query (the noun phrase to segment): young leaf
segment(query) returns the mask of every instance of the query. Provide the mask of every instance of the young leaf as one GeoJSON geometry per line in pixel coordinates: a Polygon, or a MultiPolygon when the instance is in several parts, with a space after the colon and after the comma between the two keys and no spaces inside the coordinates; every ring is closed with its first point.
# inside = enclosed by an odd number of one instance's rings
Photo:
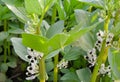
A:
{"type": "Polygon", "coordinates": [[[22,35],[23,40],[22,41],[24,45],[31,48],[44,53],[47,53],[48,49],[47,40],[47,38],[37,35],[30,34],[24,33],[22,35]]]}
{"type": "MultiPolygon", "coordinates": [[[[41,14],[43,10],[42,6],[44,6],[38,2],[40,1],[38,0],[25,0],[25,7],[28,13],[31,14],[35,14],[33,13],[40,15],[41,15],[41,14]]],[[[42,1],[44,0],[39,0],[42,1]]]]}
{"type": "Polygon", "coordinates": [[[91,74],[90,69],[86,68],[82,68],[84,69],[80,69],[76,71],[76,72],[78,76],[81,81],[82,82],[90,82],[91,74]]]}
{"type": "Polygon", "coordinates": [[[64,21],[59,21],[57,22],[49,28],[46,34],[46,37],[49,38],[50,38],[54,35],[62,32],[64,28],[64,21]]]}
{"type": "Polygon", "coordinates": [[[29,61],[28,60],[25,56],[29,53],[27,53],[27,49],[23,46],[22,41],[22,39],[21,38],[17,38],[13,37],[15,38],[11,38],[12,43],[15,51],[18,56],[25,61],[29,61]]]}

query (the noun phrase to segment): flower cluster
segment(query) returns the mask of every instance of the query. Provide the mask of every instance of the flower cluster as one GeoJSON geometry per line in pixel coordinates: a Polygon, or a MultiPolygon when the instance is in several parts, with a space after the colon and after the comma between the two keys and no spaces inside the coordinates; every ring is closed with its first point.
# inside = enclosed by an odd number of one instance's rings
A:
{"type": "Polygon", "coordinates": [[[101,64],[101,66],[99,70],[99,74],[105,75],[106,74],[111,75],[111,67],[109,66],[105,67],[105,64],[101,64]]]}
{"type": "Polygon", "coordinates": [[[60,69],[69,67],[68,66],[68,61],[65,61],[63,58],[59,63],[58,65],[57,63],[57,67],[60,69]]]}
{"type": "Polygon", "coordinates": [[[88,67],[91,67],[95,65],[97,56],[96,55],[96,51],[94,47],[92,50],[88,51],[87,55],[83,57],[90,63],[90,66],[88,67]]]}
{"type": "Polygon", "coordinates": [[[107,33],[100,30],[99,31],[97,34],[97,39],[98,39],[95,44],[95,48],[97,48],[100,52],[101,49],[103,40],[107,40],[106,41],[106,47],[111,46],[111,43],[113,39],[114,35],[113,33],[107,33]],[[106,38],[107,39],[105,39],[105,38],[106,38]]]}
{"type": "Polygon", "coordinates": [[[111,33],[107,33],[100,30],[99,31],[96,35],[97,35],[97,40],[95,44],[95,48],[91,49],[93,50],[88,51],[87,55],[84,56],[85,59],[89,62],[90,66],[88,67],[91,67],[95,65],[97,57],[96,53],[97,49],[99,51],[101,51],[101,49],[103,41],[107,42],[106,43],[106,47],[111,46],[111,43],[113,39],[114,35],[111,33]]]}
{"type": "Polygon", "coordinates": [[[28,65],[26,75],[29,76],[25,79],[30,80],[34,79],[39,75],[39,71],[38,60],[42,58],[43,57],[43,53],[38,52],[30,48],[27,48],[28,55],[26,55],[26,57],[29,61],[29,67],[28,65]]]}

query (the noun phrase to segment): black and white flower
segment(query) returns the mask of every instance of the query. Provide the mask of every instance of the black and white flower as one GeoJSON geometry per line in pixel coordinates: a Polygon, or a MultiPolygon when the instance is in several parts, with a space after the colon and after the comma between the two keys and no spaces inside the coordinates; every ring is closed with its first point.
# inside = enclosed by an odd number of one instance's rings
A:
{"type": "Polygon", "coordinates": [[[111,46],[111,43],[113,39],[114,35],[113,33],[108,33],[106,40],[106,47],[111,46]]]}
{"type": "Polygon", "coordinates": [[[69,67],[68,66],[68,61],[64,60],[63,58],[57,65],[57,67],[60,69],[69,67]]]}
{"type": "Polygon", "coordinates": [[[98,74],[102,74],[103,75],[108,74],[110,77],[111,73],[111,67],[109,66],[105,67],[105,64],[101,64],[101,66],[99,70],[98,74]]]}
{"type": "Polygon", "coordinates": [[[87,55],[84,56],[84,57],[90,64],[89,68],[90,67],[91,67],[95,65],[97,57],[96,55],[96,51],[94,47],[92,50],[88,51],[87,55]]]}
{"type": "Polygon", "coordinates": [[[28,65],[26,74],[27,75],[26,79],[29,80],[35,79],[39,74],[39,70],[38,61],[43,57],[43,53],[37,51],[30,48],[27,48],[28,55],[26,55],[26,57],[29,61],[29,67],[28,65]]]}

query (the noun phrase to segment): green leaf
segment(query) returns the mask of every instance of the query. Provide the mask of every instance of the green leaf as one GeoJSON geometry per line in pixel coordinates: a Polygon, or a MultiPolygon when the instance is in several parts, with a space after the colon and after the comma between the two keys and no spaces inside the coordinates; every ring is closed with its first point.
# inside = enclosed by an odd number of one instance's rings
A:
{"type": "Polygon", "coordinates": [[[61,0],[59,0],[56,2],[56,6],[60,20],[64,20],[66,17],[66,13],[64,9],[64,7],[61,0]]]}
{"type": "Polygon", "coordinates": [[[104,8],[104,2],[101,0],[77,0],[81,2],[89,5],[92,6],[99,8],[104,8]]]}
{"type": "Polygon", "coordinates": [[[54,65],[52,61],[48,61],[46,64],[46,68],[47,72],[50,72],[54,67],[54,65]]]}
{"type": "Polygon", "coordinates": [[[74,82],[72,81],[76,82],[80,82],[76,74],[77,73],[71,72],[69,72],[67,73],[61,77],[61,80],[73,80],[70,82],[74,82]]]}
{"type": "Polygon", "coordinates": [[[68,52],[65,52],[64,59],[69,61],[70,60],[74,60],[78,59],[81,54],[81,52],[80,48],[76,47],[71,47],[68,52]]]}
{"type": "Polygon", "coordinates": [[[88,26],[90,22],[89,21],[90,12],[89,14],[87,11],[79,9],[77,9],[74,11],[75,13],[76,22],[79,24],[81,21],[82,26],[85,25],[83,26],[88,26]]]}
{"type": "Polygon", "coordinates": [[[13,29],[9,29],[8,32],[8,33],[17,34],[22,34],[24,31],[22,29],[18,28],[11,28],[13,29]]]}
{"type": "Polygon", "coordinates": [[[69,32],[70,36],[66,42],[65,45],[67,45],[73,42],[78,39],[83,35],[88,32],[94,28],[101,23],[99,22],[98,22],[94,24],[93,25],[86,28],[85,28],[78,30],[79,31],[74,33],[70,32],[70,34],[69,32]]]}
{"type": "Polygon", "coordinates": [[[114,39],[118,40],[119,39],[120,31],[120,22],[118,22],[115,27],[110,30],[114,35],[114,39]]]}
{"type": "Polygon", "coordinates": [[[48,49],[47,40],[48,42],[47,38],[37,35],[30,34],[24,33],[22,35],[23,40],[22,41],[24,45],[31,48],[41,52],[46,53],[48,52],[48,49]]]}
{"type": "Polygon", "coordinates": [[[53,51],[59,49],[60,48],[64,48],[64,44],[68,38],[69,36],[67,34],[61,33],[62,34],[57,34],[51,38],[48,42],[48,45],[49,51],[53,51]]]}
{"type": "Polygon", "coordinates": [[[6,32],[0,32],[0,41],[2,41],[8,38],[9,34],[6,32]]]}
{"type": "Polygon", "coordinates": [[[42,5],[43,7],[42,3],[38,2],[40,1],[44,1],[42,0],[25,0],[25,7],[28,13],[31,14],[35,14],[33,13],[40,15],[41,15],[41,14],[43,10],[42,5]]]}
{"type": "Polygon", "coordinates": [[[6,63],[2,63],[0,67],[2,72],[7,72],[8,68],[8,65],[6,63]]]}
{"type": "Polygon", "coordinates": [[[120,51],[116,50],[112,48],[109,50],[108,59],[109,62],[111,67],[114,80],[119,80],[120,78],[120,51]]]}
{"type": "Polygon", "coordinates": [[[81,47],[84,51],[88,52],[87,51],[92,49],[94,46],[94,39],[92,34],[90,33],[86,33],[85,35],[81,36],[78,40],[73,43],[74,47],[75,46],[81,47]]]}
{"type": "Polygon", "coordinates": [[[46,0],[45,3],[45,12],[49,11],[47,10],[58,0],[46,0]]]}
{"type": "Polygon", "coordinates": [[[11,11],[18,17],[20,21],[24,22],[22,23],[29,21],[29,18],[25,15],[27,14],[21,11],[23,10],[20,11],[17,6],[16,8],[15,5],[14,5],[12,0],[2,0],[11,11]]]}
{"type": "Polygon", "coordinates": [[[64,28],[64,21],[59,21],[57,22],[50,27],[47,32],[46,35],[47,38],[50,38],[54,35],[62,32],[64,28]]]}
{"type": "Polygon", "coordinates": [[[7,65],[12,68],[13,68],[17,67],[17,63],[15,62],[8,62],[7,65]]]}
{"type": "Polygon", "coordinates": [[[57,54],[59,53],[61,49],[56,49],[58,50],[50,51],[45,57],[45,59],[49,59],[55,56],[55,55],[59,55],[57,54]]]}
{"type": "Polygon", "coordinates": [[[24,56],[28,55],[26,47],[24,47],[22,43],[22,39],[21,38],[17,38],[13,37],[14,38],[11,38],[12,43],[15,51],[18,56],[25,61],[28,61],[28,59],[24,56]]]}
{"type": "Polygon", "coordinates": [[[9,9],[5,6],[0,5],[0,11],[1,9],[0,16],[0,20],[2,20],[9,19],[12,15],[12,14],[9,9]]]}
{"type": "Polygon", "coordinates": [[[81,81],[82,82],[90,82],[91,74],[90,69],[86,68],[82,68],[84,69],[80,69],[76,71],[76,72],[78,76],[81,81]]]}

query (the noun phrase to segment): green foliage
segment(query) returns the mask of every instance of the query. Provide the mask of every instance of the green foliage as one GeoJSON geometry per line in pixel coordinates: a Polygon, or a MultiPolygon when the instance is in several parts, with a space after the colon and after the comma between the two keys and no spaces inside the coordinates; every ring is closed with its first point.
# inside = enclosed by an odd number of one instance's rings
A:
{"type": "Polygon", "coordinates": [[[80,80],[81,81],[86,82],[90,82],[91,74],[90,70],[87,68],[82,68],[84,69],[80,69],[76,71],[77,74],[80,80]]]}
{"type": "Polygon", "coordinates": [[[25,23],[25,22],[29,21],[29,18],[27,16],[25,11],[23,10],[26,10],[22,7],[16,7],[14,3],[14,0],[8,0],[10,1],[6,0],[2,0],[13,13],[17,16],[19,20],[25,23]]]}
{"type": "MultiPolygon", "coordinates": [[[[27,77],[22,73],[26,72],[27,64],[23,61],[30,62],[25,56],[29,54],[27,51],[27,46],[39,52],[43,52],[45,61],[45,69],[48,76],[49,76],[47,82],[52,82],[55,78],[53,69],[54,70],[57,64],[58,64],[63,60],[68,61],[68,67],[65,69],[59,69],[57,74],[58,76],[57,82],[93,82],[91,81],[95,68],[91,69],[87,68],[88,62],[84,59],[84,55],[95,46],[96,38],[96,33],[100,30],[104,30],[108,23],[108,32],[114,33],[114,38],[112,42],[110,47],[108,55],[107,53],[108,58],[108,62],[101,62],[103,63],[110,64],[112,70],[112,74],[111,78],[106,75],[97,77],[97,72],[96,74],[97,80],[101,82],[113,82],[112,80],[120,80],[120,60],[119,62],[120,56],[119,57],[120,51],[119,52],[120,47],[120,17],[119,13],[120,9],[120,4],[118,0],[1,0],[0,3],[0,59],[0,82],[12,82],[12,80],[18,82],[32,82],[32,81],[28,81],[23,78],[27,77]],[[33,32],[26,33],[26,28],[33,31],[33,32]],[[111,22],[105,22],[108,17],[111,22]],[[57,60],[52,58],[58,56],[59,56],[57,60]]],[[[96,51],[98,57],[100,52],[96,51]]],[[[37,78],[33,81],[38,82],[37,78]]],[[[102,56],[101,60],[105,59],[102,56]]],[[[40,67],[42,67],[40,63],[40,67]]]]}
{"type": "Polygon", "coordinates": [[[119,61],[120,63],[120,58],[119,60],[120,56],[120,54],[119,56],[120,52],[119,51],[112,48],[109,50],[108,60],[111,66],[113,75],[113,79],[115,80],[119,80],[120,78],[120,66],[119,68],[120,64],[119,61]]]}
{"type": "Polygon", "coordinates": [[[39,14],[40,15],[41,14],[43,9],[42,6],[41,6],[39,1],[37,0],[32,1],[34,0],[25,0],[25,5],[26,11],[30,14],[39,14]]]}
{"type": "Polygon", "coordinates": [[[46,35],[47,38],[51,38],[53,36],[58,33],[61,33],[63,31],[64,27],[64,21],[59,21],[54,24],[47,30],[46,35]],[[59,29],[59,30],[58,31],[58,29],[59,29]]]}
{"type": "Polygon", "coordinates": [[[12,43],[14,47],[14,49],[18,56],[22,59],[26,61],[28,61],[26,57],[24,56],[28,54],[27,51],[27,50],[22,44],[22,39],[20,38],[11,38],[12,43]]]}

